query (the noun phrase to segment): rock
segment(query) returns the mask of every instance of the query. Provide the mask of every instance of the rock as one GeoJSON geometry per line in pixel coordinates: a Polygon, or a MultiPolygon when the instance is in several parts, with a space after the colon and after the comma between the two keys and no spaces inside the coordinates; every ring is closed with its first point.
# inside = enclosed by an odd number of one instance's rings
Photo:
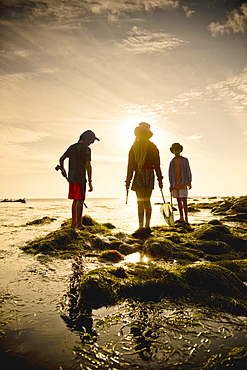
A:
{"type": "Polygon", "coordinates": [[[151,237],[144,242],[143,249],[143,253],[148,256],[154,258],[163,258],[169,260],[171,260],[173,255],[173,250],[174,246],[173,242],[167,239],[159,238],[153,238],[151,237]]]}
{"type": "Polygon", "coordinates": [[[195,207],[189,205],[188,208],[188,212],[192,212],[190,213],[195,212],[200,212],[200,210],[195,207]]]}
{"type": "Polygon", "coordinates": [[[112,262],[118,262],[122,260],[124,260],[124,255],[119,252],[115,250],[106,250],[108,251],[104,251],[100,254],[99,259],[100,259],[112,262]]]}
{"type": "Polygon", "coordinates": [[[224,296],[229,296],[241,298],[245,298],[245,294],[247,294],[247,288],[237,276],[226,268],[220,266],[213,263],[204,263],[190,266],[185,270],[184,275],[187,282],[191,285],[198,288],[212,292],[217,293],[224,296]]]}
{"type": "Polygon", "coordinates": [[[34,221],[27,222],[26,225],[37,225],[46,224],[54,221],[55,219],[56,221],[56,218],[52,218],[45,216],[43,218],[34,220],[34,221]]]}
{"type": "Polygon", "coordinates": [[[222,241],[226,243],[232,247],[235,251],[246,251],[247,249],[247,240],[233,235],[228,227],[221,224],[215,225],[208,223],[209,224],[204,224],[200,226],[195,230],[195,234],[198,240],[215,240],[222,241]]]}

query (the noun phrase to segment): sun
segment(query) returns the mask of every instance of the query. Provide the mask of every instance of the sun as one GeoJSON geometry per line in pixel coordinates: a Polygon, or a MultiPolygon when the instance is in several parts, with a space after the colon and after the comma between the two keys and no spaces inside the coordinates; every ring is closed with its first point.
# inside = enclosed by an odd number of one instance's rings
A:
{"type": "Polygon", "coordinates": [[[119,126],[118,130],[121,139],[121,143],[123,147],[128,148],[132,145],[135,139],[134,131],[137,126],[138,126],[140,122],[146,122],[150,124],[151,128],[151,130],[156,138],[157,139],[159,135],[159,131],[158,127],[149,120],[147,116],[139,116],[137,117],[132,117],[128,119],[123,120],[119,126]]]}

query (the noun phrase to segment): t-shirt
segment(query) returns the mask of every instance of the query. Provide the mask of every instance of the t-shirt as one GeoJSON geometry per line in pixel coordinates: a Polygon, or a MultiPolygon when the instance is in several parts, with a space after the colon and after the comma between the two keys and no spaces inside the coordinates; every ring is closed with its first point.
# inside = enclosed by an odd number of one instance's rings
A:
{"type": "Polygon", "coordinates": [[[83,143],[75,143],[68,148],[64,154],[64,156],[69,158],[69,167],[68,178],[69,182],[80,183],[85,183],[86,181],[86,163],[87,161],[91,161],[91,150],[88,146],[83,143]]]}
{"type": "Polygon", "coordinates": [[[187,188],[187,185],[182,186],[182,179],[181,162],[181,157],[175,157],[174,160],[175,171],[176,181],[176,185],[175,189],[180,190],[187,188]]]}

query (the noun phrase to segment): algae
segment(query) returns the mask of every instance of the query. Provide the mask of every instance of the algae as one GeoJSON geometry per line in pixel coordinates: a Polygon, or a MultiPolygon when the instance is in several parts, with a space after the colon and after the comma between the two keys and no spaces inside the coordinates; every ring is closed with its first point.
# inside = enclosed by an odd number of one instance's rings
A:
{"type": "Polygon", "coordinates": [[[124,274],[120,275],[117,272],[118,268],[114,267],[104,267],[93,270],[81,277],[78,291],[79,297],[80,305],[92,308],[97,308],[118,303],[125,299],[129,298],[148,301],[158,301],[164,297],[176,299],[183,297],[197,304],[212,306],[230,312],[241,312],[247,315],[247,304],[246,300],[247,286],[230,270],[222,266],[209,262],[204,263],[173,267],[164,267],[151,264],[130,264],[124,268],[124,274]]]}
{"type": "MultiPolygon", "coordinates": [[[[245,370],[247,367],[247,346],[243,346],[241,347],[235,347],[231,349],[228,353],[224,355],[222,354],[217,354],[211,357],[203,366],[204,367],[200,367],[201,370],[221,370],[230,368],[232,369],[241,370],[245,370]]],[[[199,368],[198,367],[193,370],[199,370],[199,368]]]]}

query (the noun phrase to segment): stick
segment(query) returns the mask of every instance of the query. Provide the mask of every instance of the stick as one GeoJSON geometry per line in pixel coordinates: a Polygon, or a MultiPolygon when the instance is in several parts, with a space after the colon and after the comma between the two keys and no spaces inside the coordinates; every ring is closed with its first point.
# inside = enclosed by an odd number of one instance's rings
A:
{"type": "Polygon", "coordinates": [[[166,203],[165,200],[162,188],[160,188],[163,200],[164,203],[166,203]]]}
{"type": "Polygon", "coordinates": [[[128,194],[129,190],[127,188],[126,190],[126,205],[128,202],[128,194]]]}

